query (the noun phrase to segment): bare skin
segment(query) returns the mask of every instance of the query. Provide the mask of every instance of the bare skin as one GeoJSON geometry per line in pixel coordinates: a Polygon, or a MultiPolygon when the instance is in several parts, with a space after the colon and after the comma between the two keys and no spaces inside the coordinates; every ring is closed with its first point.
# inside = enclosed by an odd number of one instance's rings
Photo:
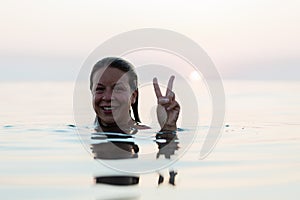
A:
{"type": "MultiPolygon", "coordinates": [[[[129,84],[128,77],[124,72],[118,69],[109,67],[105,71],[102,69],[95,73],[94,78],[94,86],[92,90],[93,98],[93,106],[99,120],[100,118],[103,131],[112,131],[119,132],[119,129],[126,130],[131,128],[140,129],[148,129],[148,126],[137,124],[130,116],[129,112],[131,104],[136,101],[137,91],[131,91],[129,84]]],[[[158,103],[157,110],[157,117],[162,131],[176,131],[177,127],[176,123],[180,112],[180,107],[178,103],[175,99],[175,95],[172,90],[175,77],[171,76],[168,83],[166,94],[163,96],[156,77],[153,80],[153,84],[158,103]]]]}
{"type": "Polygon", "coordinates": [[[158,82],[157,78],[154,78],[153,81],[154,90],[156,95],[158,104],[157,109],[157,116],[159,123],[161,127],[161,131],[176,131],[177,127],[176,123],[179,115],[180,109],[180,107],[178,103],[175,99],[175,94],[172,90],[175,77],[171,76],[169,80],[165,96],[163,96],[160,88],[158,82]]]}
{"type": "Polygon", "coordinates": [[[108,68],[99,69],[95,74],[93,79],[95,84],[92,89],[93,101],[93,106],[98,118],[101,120],[102,130],[105,132],[126,132],[132,128],[137,129],[146,129],[151,127],[143,125],[137,124],[131,117],[129,112],[131,104],[133,104],[136,100],[137,94],[136,90],[132,91],[129,84],[129,80],[128,75],[119,69],[115,68],[108,67],[108,68]]]}

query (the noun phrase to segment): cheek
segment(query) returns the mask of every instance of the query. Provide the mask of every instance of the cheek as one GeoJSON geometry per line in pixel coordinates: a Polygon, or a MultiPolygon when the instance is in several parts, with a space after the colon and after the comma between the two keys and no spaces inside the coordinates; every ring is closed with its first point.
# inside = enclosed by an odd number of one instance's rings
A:
{"type": "Polygon", "coordinates": [[[131,102],[131,94],[127,94],[126,99],[128,102],[131,102]]]}
{"type": "Polygon", "coordinates": [[[93,103],[94,106],[98,105],[100,103],[101,97],[100,95],[93,95],[92,99],[93,103]]]}
{"type": "Polygon", "coordinates": [[[127,112],[127,111],[129,108],[131,104],[129,103],[130,101],[129,97],[121,95],[117,95],[116,97],[115,95],[113,102],[114,100],[116,104],[120,106],[119,108],[123,111],[122,112],[128,113],[127,112]]]}

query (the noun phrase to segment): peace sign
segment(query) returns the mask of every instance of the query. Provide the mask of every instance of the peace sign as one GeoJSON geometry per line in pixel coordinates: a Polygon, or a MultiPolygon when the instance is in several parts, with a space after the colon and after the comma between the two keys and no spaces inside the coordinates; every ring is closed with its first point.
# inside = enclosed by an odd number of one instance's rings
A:
{"type": "Polygon", "coordinates": [[[180,107],[178,103],[175,99],[175,94],[172,90],[175,77],[176,76],[171,76],[169,80],[165,96],[162,95],[158,82],[157,78],[156,77],[153,79],[153,83],[154,89],[157,99],[158,104],[157,109],[157,116],[159,123],[161,127],[161,131],[176,131],[177,127],[176,123],[179,115],[180,109],[180,107]]]}

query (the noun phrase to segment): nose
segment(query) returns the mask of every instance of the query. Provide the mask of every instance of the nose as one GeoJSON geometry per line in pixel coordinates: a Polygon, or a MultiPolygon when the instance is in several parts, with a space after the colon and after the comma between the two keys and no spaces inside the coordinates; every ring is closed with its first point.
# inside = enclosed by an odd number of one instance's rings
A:
{"type": "Polygon", "coordinates": [[[110,101],[112,98],[112,90],[110,89],[106,89],[103,94],[102,99],[103,100],[110,101]]]}

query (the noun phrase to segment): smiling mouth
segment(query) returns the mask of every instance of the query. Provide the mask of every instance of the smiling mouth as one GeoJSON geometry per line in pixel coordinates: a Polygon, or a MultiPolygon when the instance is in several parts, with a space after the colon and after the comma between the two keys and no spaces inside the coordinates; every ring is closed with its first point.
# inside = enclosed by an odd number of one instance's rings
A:
{"type": "Polygon", "coordinates": [[[105,106],[104,108],[103,106],[103,110],[109,111],[114,110],[112,109],[114,108],[110,107],[105,106]]]}
{"type": "Polygon", "coordinates": [[[110,106],[100,106],[100,108],[105,112],[103,113],[110,114],[111,114],[114,109],[115,111],[116,107],[112,106],[114,107],[110,106]]]}

